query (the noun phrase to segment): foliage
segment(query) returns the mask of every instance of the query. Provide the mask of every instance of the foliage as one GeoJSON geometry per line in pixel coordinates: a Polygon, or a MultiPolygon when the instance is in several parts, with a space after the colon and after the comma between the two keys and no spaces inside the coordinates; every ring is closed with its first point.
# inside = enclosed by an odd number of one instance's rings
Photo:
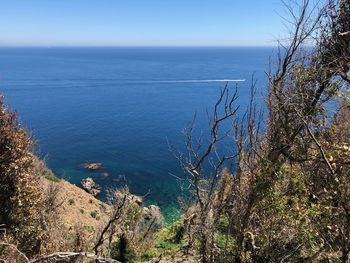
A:
{"type": "Polygon", "coordinates": [[[20,125],[17,120],[16,113],[8,111],[4,104],[4,99],[0,97],[0,224],[5,224],[6,226],[15,237],[16,241],[19,243],[19,247],[30,255],[37,253],[40,249],[40,242],[42,231],[41,211],[43,203],[39,180],[35,174],[35,157],[33,153],[33,142],[24,129],[20,125]]]}
{"type": "Polygon", "coordinates": [[[350,262],[350,147],[349,99],[344,99],[335,115],[329,103],[337,103],[344,90],[350,90],[350,58],[350,4],[349,0],[329,1],[322,7],[312,6],[310,1],[306,0],[294,5],[283,2],[291,16],[286,20],[291,21],[290,35],[286,43],[280,44],[275,69],[270,69],[268,86],[267,103],[269,114],[265,132],[260,127],[261,114],[255,108],[255,84],[252,85],[251,98],[248,108],[242,118],[236,115],[236,91],[231,92],[227,85],[222,91],[215,105],[209,125],[210,139],[193,139],[193,124],[185,131],[186,153],[177,157],[188,176],[187,180],[190,187],[192,205],[187,203],[184,221],[189,246],[200,255],[200,262],[328,262],[339,259],[343,262],[350,262]],[[227,151],[219,150],[219,142],[226,134],[228,143],[232,137],[234,147],[227,151]],[[316,45],[312,50],[303,48],[309,39],[314,39],[316,45]],[[232,131],[221,131],[228,119],[232,124],[232,131]],[[236,167],[226,171],[225,167],[236,167]]]}
{"type": "Polygon", "coordinates": [[[155,234],[155,238],[153,243],[151,247],[140,257],[147,260],[154,258],[158,258],[161,256],[175,257],[177,253],[186,247],[187,242],[184,236],[183,229],[184,231],[183,224],[180,220],[173,224],[162,228],[155,234]]]}
{"type": "Polygon", "coordinates": [[[111,258],[115,259],[123,263],[134,262],[135,257],[135,253],[131,248],[129,244],[129,242],[126,236],[124,235],[122,235],[119,239],[118,241],[113,244],[112,243],[111,254],[111,258]]]}
{"type": "MultiPolygon", "coordinates": [[[[57,198],[59,181],[34,154],[32,140],[18,122],[15,113],[9,111],[4,105],[3,97],[0,101],[0,225],[5,224],[14,243],[29,256],[36,256],[41,251],[52,252],[58,249],[69,249],[79,252],[93,248],[92,258],[109,256],[123,262],[132,262],[136,260],[168,257],[175,258],[179,252],[193,253],[203,262],[350,262],[350,100],[347,91],[350,85],[350,0],[328,0],[322,8],[311,5],[309,0],[303,0],[293,6],[284,3],[291,16],[291,28],[287,43],[280,44],[278,56],[269,73],[267,104],[269,114],[265,131],[261,130],[261,114],[255,106],[256,83],[252,84],[249,105],[242,117],[238,117],[237,88],[233,92],[227,84],[221,92],[209,121],[209,140],[193,138],[193,124],[185,132],[187,153],[176,156],[188,177],[182,186],[190,186],[188,196],[183,201],[185,211],[182,220],[155,232],[152,221],[145,223],[142,209],[126,188],[113,192],[110,202],[110,209],[104,209],[109,215],[107,222],[101,222],[101,229],[87,229],[83,226],[73,226],[69,233],[61,233],[62,222],[57,209],[60,205],[57,198]],[[40,176],[52,181],[44,193],[40,187],[40,176]],[[341,102],[334,115],[328,104],[334,102],[341,102]],[[316,46],[311,50],[303,48],[312,38],[316,46]],[[224,142],[231,147],[227,152],[218,149],[224,142]],[[222,131],[229,125],[233,130],[222,131]]],[[[0,254],[26,256],[11,244],[0,246],[0,254]]],[[[100,219],[97,210],[89,213],[96,220],[100,219]]],[[[76,257],[82,255],[69,252],[68,256],[76,257]]],[[[69,198],[68,203],[72,205],[75,201],[69,198]]]]}

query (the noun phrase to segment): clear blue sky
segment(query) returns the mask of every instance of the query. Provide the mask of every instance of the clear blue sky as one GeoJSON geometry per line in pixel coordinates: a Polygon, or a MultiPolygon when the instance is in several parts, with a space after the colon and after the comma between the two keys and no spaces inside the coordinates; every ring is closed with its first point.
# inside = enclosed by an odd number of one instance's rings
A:
{"type": "Polygon", "coordinates": [[[273,45],[275,40],[284,30],[280,17],[275,13],[281,9],[280,0],[0,0],[0,46],[118,46],[250,46],[273,45]]]}

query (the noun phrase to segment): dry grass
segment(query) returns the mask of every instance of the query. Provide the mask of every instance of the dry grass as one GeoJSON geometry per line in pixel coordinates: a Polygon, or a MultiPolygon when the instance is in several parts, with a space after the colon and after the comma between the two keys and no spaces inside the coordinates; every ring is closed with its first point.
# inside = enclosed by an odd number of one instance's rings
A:
{"type": "Polygon", "coordinates": [[[97,199],[80,188],[75,185],[68,182],[64,180],[57,182],[52,181],[42,177],[42,183],[45,190],[52,184],[56,184],[59,186],[60,190],[57,197],[58,198],[57,202],[63,204],[58,208],[58,212],[63,224],[69,229],[76,225],[81,225],[84,227],[95,230],[99,228],[99,226],[108,220],[108,212],[112,209],[109,205],[97,199]]]}

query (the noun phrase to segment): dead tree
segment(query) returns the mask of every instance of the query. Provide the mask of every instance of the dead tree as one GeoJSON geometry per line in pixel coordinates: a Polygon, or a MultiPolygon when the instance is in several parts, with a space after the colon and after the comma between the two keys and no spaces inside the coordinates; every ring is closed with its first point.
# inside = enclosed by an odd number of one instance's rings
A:
{"type": "Polygon", "coordinates": [[[108,221],[103,228],[100,233],[93,249],[96,255],[100,255],[103,251],[102,252],[102,247],[107,240],[110,245],[118,230],[118,223],[120,223],[124,216],[124,212],[127,207],[130,203],[131,198],[130,198],[128,189],[126,188],[120,191],[121,195],[116,198],[116,191],[113,191],[113,202],[112,200],[113,209],[110,217],[108,221]]]}
{"type": "MultiPolygon", "coordinates": [[[[214,106],[213,112],[211,116],[209,114],[209,138],[207,143],[204,138],[194,139],[194,122],[184,131],[187,153],[176,155],[183,169],[188,176],[187,180],[189,184],[191,192],[194,196],[197,204],[195,211],[189,210],[186,214],[185,223],[188,223],[187,229],[193,233],[190,237],[196,236],[200,245],[199,251],[202,262],[212,262],[215,257],[215,248],[216,244],[214,234],[219,224],[222,213],[236,201],[236,197],[242,194],[239,198],[242,200],[243,192],[241,188],[241,177],[242,171],[247,172],[247,169],[254,170],[252,165],[256,157],[260,132],[260,123],[261,115],[258,114],[254,100],[255,92],[255,82],[253,82],[249,104],[243,116],[239,117],[238,114],[239,106],[237,105],[238,91],[237,86],[231,89],[228,82],[221,91],[219,97],[214,106]],[[229,174],[224,170],[229,167],[233,168],[229,171],[235,175],[228,179],[235,182],[233,184],[222,178],[222,174],[229,174]],[[223,145],[226,149],[222,150],[223,145]]],[[[235,225],[235,230],[239,229],[242,237],[244,236],[244,225],[246,220],[243,216],[241,222],[235,225]]],[[[246,207],[241,201],[241,208],[246,207]]],[[[193,240],[188,241],[191,244],[193,240]]]]}
{"type": "Polygon", "coordinates": [[[293,109],[297,105],[300,109],[303,115],[309,118],[314,117],[317,113],[317,109],[322,96],[329,84],[327,80],[319,79],[315,74],[316,67],[306,67],[312,60],[313,51],[303,52],[303,46],[314,37],[315,32],[320,24],[321,18],[324,13],[324,9],[318,10],[310,6],[309,0],[303,0],[299,8],[294,8],[291,5],[285,4],[291,18],[290,25],[291,36],[288,39],[287,44],[279,43],[279,49],[277,58],[276,69],[271,69],[269,75],[269,83],[268,106],[269,113],[268,130],[269,153],[268,158],[272,163],[276,163],[280,156],[282,156],[290,160],[298,161],[292,153],[292,147],[297,137],[304,133],[303,129],[304,125],[293,109]],[[294,80],[300,72],[304,74],[309,76],[310,83],[299,83],[294,80]]]}
{"type": "Polygon", "coordinates": [[[237,97],[237,87],[231,95],[228,83],[221,92],[219,98],[214,107],[214,111],[209,123],[210,131],[210,137],[208,143],[204,147],[202,138],[195,142],[193,136],[194,122],[184,131],[187,153],[177,156],[184,171],[189,175],[188,180],[192,191],[195,196],[196,202],[198,202],[199,214],[195,216],[198,218],[198,224],[194,230],[199,237],[200,247],[200,254],[203,262],[209,262],[208,246],[210,246],[211,236],[213,234],[212,223],[214,214],[213,207],[214,191],[224,164],[228,161],[233,159],[236,155],[235,154],[229,155],[225,154],[220,156],[217,150],[217,144],[227,138],[227,134],[222,134],[220,129],[222,124],[235,116],[239,108],[235,104],[237,97]],[[209,167],[213,168],[209,172],[205,170],[209,167]]]}

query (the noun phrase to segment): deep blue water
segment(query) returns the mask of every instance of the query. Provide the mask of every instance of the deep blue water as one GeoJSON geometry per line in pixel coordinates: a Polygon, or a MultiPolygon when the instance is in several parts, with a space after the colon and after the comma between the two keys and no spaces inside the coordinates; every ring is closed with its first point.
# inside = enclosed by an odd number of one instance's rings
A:
{"type": "Polygon", "coordinates": [[[38,142],[40,156],[48,155],[47,164],[57,175],[65,178],[76,184],[83,178],[90,176],[105,188],[117,185],[120,175],[125,175],[132,193],[144,195],[150,190],[149,200],[160,205],[169,218],[179,192],[176,181],[170,174],[182,175],[181,170],[173,155],[168,149],[167,140],[180,148],[183,144],[182,130],[192,119],[193,115],[197,111],[197,127],[204,130],[208,122],[205,112],[216,100],[220,89],[225,83],[207,82],[202,80],[246,79],[246,82],[239,84],[239,103],[244,106],[247,102],[251,77],[254,73],[259,82],[259,89],[263,92],[265,85],[264,71],[268,68],[269,57],[272,53],[272,48],[0,48],[0,92],[4,94],[9,105],[18,111],[23,124],[31,131],[38,142]],[[82,169],[79,165],[87,161],[103,162],[103,168],[96,173],[82,169]],[[109,176],[105,178],[99,175],[103,172],[108,172],[109,176]]]}

